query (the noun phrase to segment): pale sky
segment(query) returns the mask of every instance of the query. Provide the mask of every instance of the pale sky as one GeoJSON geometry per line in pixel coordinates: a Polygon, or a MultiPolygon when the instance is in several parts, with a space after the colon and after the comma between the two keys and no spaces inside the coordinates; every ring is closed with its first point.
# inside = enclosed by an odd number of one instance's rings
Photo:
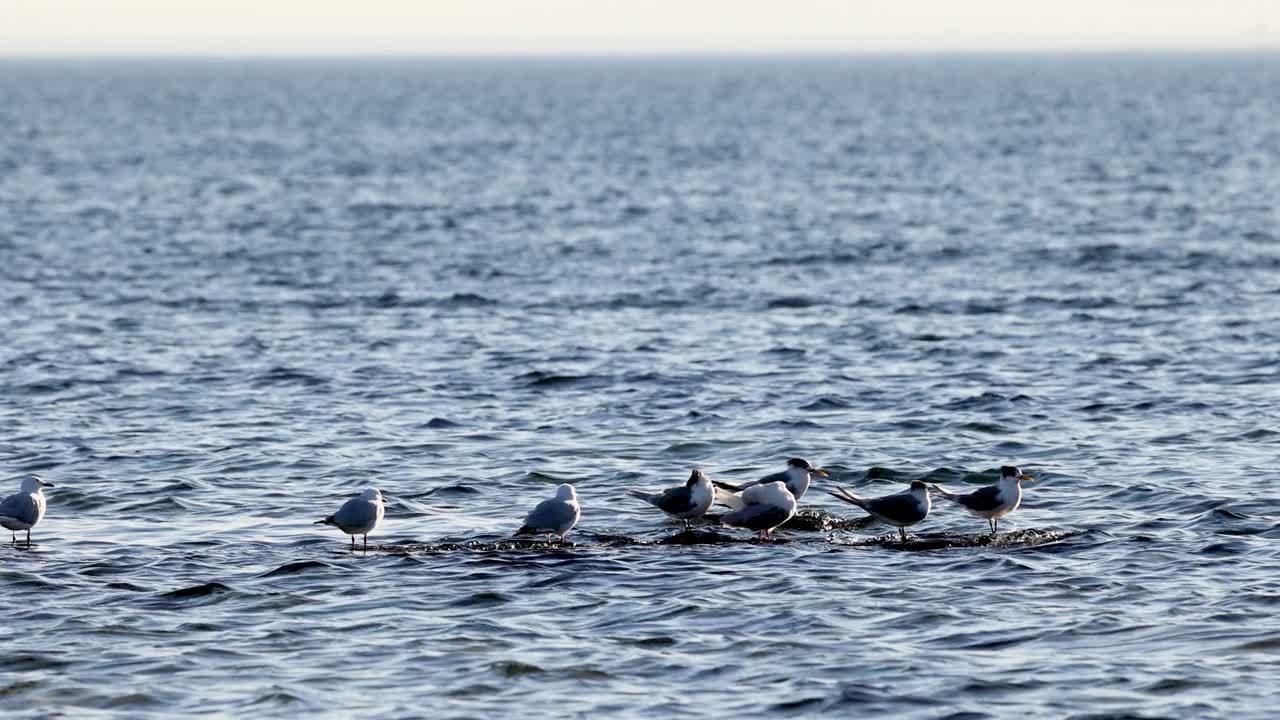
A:
{"type": "Polygon", "coordinates": [[[129,54],[133,55],[214,54],[299,55],[354,54],[515,54],[691,52],[838,52],[1000,49],[1213,48],[1280,47],[1280,0],[0,0],[0,55],[129,54]]]}

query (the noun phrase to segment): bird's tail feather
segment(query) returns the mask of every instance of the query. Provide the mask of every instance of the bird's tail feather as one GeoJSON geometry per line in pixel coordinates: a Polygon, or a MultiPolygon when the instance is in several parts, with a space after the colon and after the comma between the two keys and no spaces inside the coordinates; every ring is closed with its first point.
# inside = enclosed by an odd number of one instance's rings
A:
{"type": "Polygon", "coordinates": [[[336,522],[334,520],[334,516],[331,515],[321,520],[316,521],[312,524],[336,525],[336,522]]]}
{"type": "Polygon", "coordinates": [[[627,491],[628,495],[643,500],[647,502],[651,502],[652,494],[640,490],[632,489],[627,491]]]}
{"type": "Polygon", "coordinates": [[[953,500],[959,498],[962,494],[952,492],[937,484],[933,484],[929,486],[938,492],[942,497],[953,500]]]}
{"type": "Polygon", "coordinates": [[[839,485],[835,485],[835,491],[828,491],[828,494],[843,501],[865,509],[865,500],[855,495],[839,485]]]}
{"type": "Polygon", "coordinates": [[[741,492],[745,486],[736,485],[726,482],[718,480],[713,480],[713,486],[734,492],[741,492]]]}
{"type": "Polygon", "coordinates": [[[722,487],[717,487],[715,493],[715,501],[720,504],[735,510],[741,509],[745,504],[740,494],[728,491],[722,487]]]}
{"type": "Polygon", "coordinates": [[[536,534],[537,532],[535,529],[528,525],[524,525],[515,532],[513,536],[519,536],[523,535],[536,534]]]}

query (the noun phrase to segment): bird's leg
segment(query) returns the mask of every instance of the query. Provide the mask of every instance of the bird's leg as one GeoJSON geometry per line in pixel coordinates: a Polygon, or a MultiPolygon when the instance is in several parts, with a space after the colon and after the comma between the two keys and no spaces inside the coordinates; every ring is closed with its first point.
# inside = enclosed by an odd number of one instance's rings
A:
{"type": "Polygon", "coordinates": [[[364,534],[363,539],[363,549],[367,551],[367,534],[364,534]]]}
{"type": "Polygon", "coordinates": [[[355,548],[354,534],[352,535],[351,536],[351,549],[354,550],[355,548]]]}
{"type": "Polygon", "coordinates": [[[907,536],[904,526],[899,528],[902,544],[906,544],[907,540],[907,536]]]}
{"type": "Polygon", "coordinates": [[[993,535],[997,533],[998,533],[998,518],[993,518],[993,526],[992,531],[993,535]]]}

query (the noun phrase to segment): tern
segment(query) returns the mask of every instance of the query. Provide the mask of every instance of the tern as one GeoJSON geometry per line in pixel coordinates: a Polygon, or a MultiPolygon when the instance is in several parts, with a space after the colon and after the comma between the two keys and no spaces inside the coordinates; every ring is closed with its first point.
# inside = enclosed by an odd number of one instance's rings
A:
{"type": "MultiPolygon", "coordinates": [[[[715,487],[734,493],[740,493],[750,487],[782,481],[797,502],[809,488],[812,474],[822,477],[829,477],[828,472],[813,467],[807,460],[800,458],[790,458],[787,463],[787,469],[767,476],[758,480],[736,485],[721,481],[714,481],[715,487]]],[[[717,493],[717,502],[733,507],[721,499],[722,493],[717,493]]]]}
{"type": "Polygon", "coordinates": [[[832,496],[861,508],[882,523],[898,528],[902,542],[906,543],[907,537],[905,528],[923,521],[929,514],[931,507],[929,487],[925,482],[918,480],[912,482],[908,491],[877,498],[862,498],[837,485],[836,491],[827,493],[832,496]]]}
{"type": "Polygon", "coordinates": [[[937,485],[932,486],[941,496],[964,507],[972,515],[987,520],[992,536],[998,532],[998,522],[1000,518],[1018,509],[1022,496],[1021,482],[1034,482],[1033,478],[1025,474],[1016,466],[1001,466],[1001,479],[994,485],[987,486],[966,494],[955,493],[937,485]]]}
{"type": "Polygon", "coordinates": [[[728,496],[733,510],[721,517],[721,524],[725,526],[757,530],[759,539],[770,538],[773,530],[787,522],[796,514],[797,501],[782,481],[763,484],[753,484],[740,493],[736,493],[728,496]]]}
{"type": "Polygon", "coordinates": [[[647,502],[673,518],[682,521],[687,530],[690,520],[703,516],[710,507],[715,496],[715,490],[709,477],[701,469],[694,469],[685,484],[669,488],[659,493],[650,493],[639,490],[629,490],[628,494],[647,502]]]}

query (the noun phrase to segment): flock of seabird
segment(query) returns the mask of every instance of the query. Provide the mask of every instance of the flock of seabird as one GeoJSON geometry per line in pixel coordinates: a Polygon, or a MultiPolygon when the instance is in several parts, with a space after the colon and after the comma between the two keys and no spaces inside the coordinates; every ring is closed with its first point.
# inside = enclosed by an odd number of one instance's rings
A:
{"type": "MultiPolygon", "coordinates": [[[[723,526],[757,531],[759,539],[765,539],[796,514],[798,502],[808,490],[813,476],[828,478],[828,473],[799,458],[790,459],[785,470],[742,485],[711,480],[705,472],[696,468],[685,483],[657,492],[627,491],[688,527],[692,520],[703,518],[717,522],[723,526]],[[718,514],[709,513],[714,503],[724,506],[728,511],[718,514]]],[[[932,509],[932,493],[961,506],[972,515],[986,520],[992,535],[998,532],[999,519],[1016,510],[1022,499],[1021,483],[1034,480],[1015,466],[1002,466],[999,482],[962,495],[920,480],[913,481],[907,491],[876,498],[862,498],[837,485],[828,494],[860,508],[877,521],[898,528],[902,542],[907,543],[906,529],[925,520],[932,509]]],[[[558,487],[554,497],[541,501],[530,511],[515,535],[544,535],[558,538],[561,543],[578,522],[582,513],[574,485],[565,483],[558,487]]],[[[42,488],[54,486],[34,474],[23,478],[19,493],[0,499],[0,526],[11,531],[13,544],[18,542],[16,531],[27,531],[26,542],[30,545],[30,530],[43,518],[47,507],[42,488]]],[[[315,523],[332,526],[350,536],[353,549],[357,535],[362,536],[366,549],[369,534],[384,520],[386,501],[380,490],[371,488],[344,503],[337,512],[315,523]]]]}
{"type": "MultiPolygon", "coordinates": [[[[814,477],[829,478],[829,474],[801,458],[788,459],[786,470],[740,485],[712,480],[702,469],[694,469],[684,483],[658,492],[630,489],[627,494],[644,501],[689,528],[691,521],[702,518],[726,527],[757,531],[759,539],[772,538],[772,532],[796,515],[799,500],[806,494],[814,477]],[[714,504],[725,506],[726,513],[710,513],[714,504]]],[[[862,498],[837,485],[827,494],[859,507],[878,522],[898,528],[902,543],[907,543],[906,528],[926,520],[932,508],[932,493],[958,504],[974,516],[987,520],[992,535],[998,531],[998,519],[1016,510],[1022,499],[1021,483],[1034,481],[1015,466],[1002,466],[999,482],[968,493],[955,493],[939,485],[914,480],[907,491],[876,498],[862,498]]],[[[581,518],[581,508],[575,487],[567,483],[559,485],[554,496],[535,505],[513,536],[546,535],[549,543],[555,537],[562,543],[581,518]]],[[[362,535],[367,548],[367,536],[383,518],[385,500],[378,490],[370,489],[346,503],[335,514],[316,522],[335,526],[350,536],[354,548],[356,535],[362,535]]]]}

